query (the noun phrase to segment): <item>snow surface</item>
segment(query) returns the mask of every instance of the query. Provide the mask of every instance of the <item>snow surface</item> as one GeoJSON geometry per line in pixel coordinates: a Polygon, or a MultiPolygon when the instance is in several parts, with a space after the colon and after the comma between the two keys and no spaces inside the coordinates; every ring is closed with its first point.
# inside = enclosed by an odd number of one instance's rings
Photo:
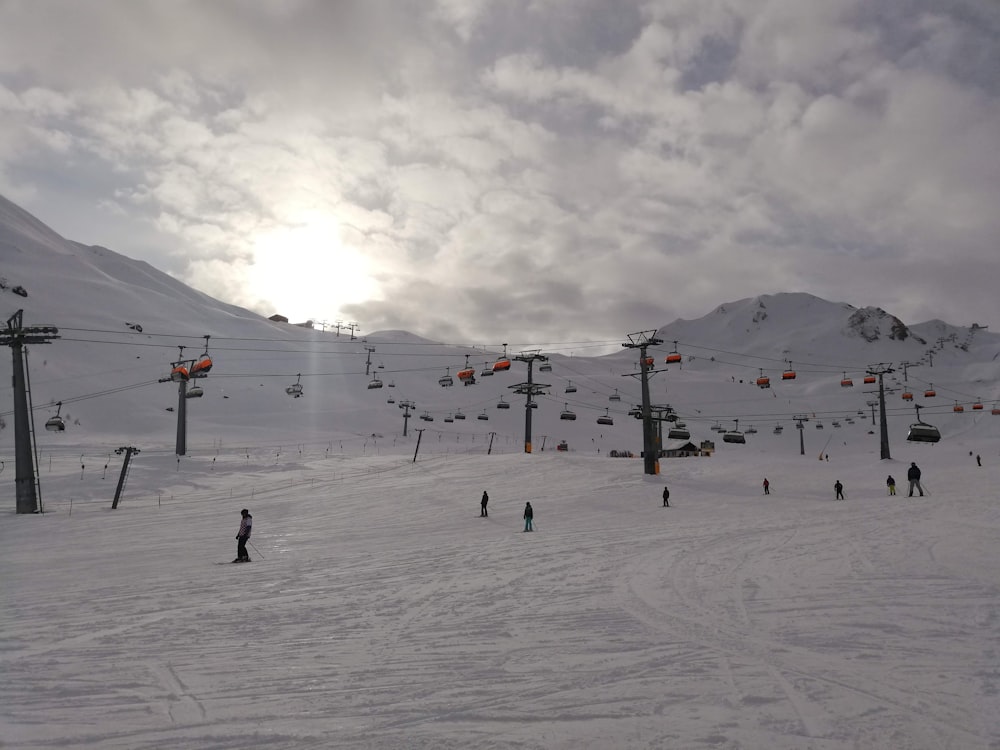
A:
{"type": "Polygon", "coordinates": [[[915,340],[867,342],[843,329],[853,309],[800,294],[729,303],[703,319],[666,325],[657,360],[680,338],[684,369],[659,370],[652,380],[654,402],[670,400],[699,440],[716,440],[712,458],[662,459],[659,477],[645,477],[641,459],[609,459],[610,449],[641,450],[639,423],[624,414],[638,399],[634,350],[607,357],[552,356],[553,371],[534,378],[553,385],[535,412],[534,453],[523,453],[524,402],[508,388],[526,377],[523,363],[468,388],[436,385],[446,366],[453,376],[467,353],[477,370],[497,352],[429,342],[404,332],[373,333],[363,341],[279,325],[190,291],[155,270],[107,250],[70,244],[0,199],[0,275],[30,291],[27,299],[0,292],[11,313],[23,306],[26,322],[59,324],[63,339],[29,349],[43,515],[15,515],[11,390],[0,388],[0,558],[0,746],[14,748],[816,748],[1000,748],[1000,420],[989,408],[1000,395],[996,334],[934,323],[935,336],[949,338],[930,365],[910,369],[910,384],[920,391],[932,381],[941,394],[923,413],[945,436],[936,446],[904,441],[913,408],[889,396],[890,460],[881,460],[862,387],[840,388],[841,369],[867,362],[918,361],[926,349],[915,340]],[[211,334],[215,362],[202,398],[189,400],[188,454],[174,456],[177,385],[159,382],[181,342],[196,357],[203,334],[211,334]],[[250,565],[231,565],[242,507],[255,515],[250,565]],[[800,378],[762,391],[751,383],[770,360],[780,373],[785,357],[795,362],[800,378]],[[761,428],[743,445],[725,444],[709,426],[736,418],[761,428]],[[410,420],[407,436],[390,397],[413,400],[436,421],[410,420]],[[118,509],[110,510],[126,444],[138,447],[118,509]],[[905,472],[911,460],[923,467],[926,497],[906,498],[905,472]],[[40,429],[61,399],[66,432],[40,429]],[[521,532],[524,502],[534,505],[538,531],[521,532]],[[367,389],[369,346],[372,370],[397,388],[367,389]],[[952,402],[986,399],[986,410],[953,413],[952,402]],[[803,430],[804,456],[790,414],[816,414],[803,430]],[[301,371],[304,398],[283,393],[301,371]],[[482,490],[490,492],[489,519],[478,515],[482,490]],[[888,473],[897,477],[900,496],[885,496],[888,473]],[[836,480],[845,483],[846,501],[833,501],[836,480]],[[567,405],[580,414],[572,423],[557,417],[567,405]],[[661,507],[664,483],[670,487],[672,508],[661,507]],[[594,424],[608,410],[613,427],[594,424]],[[502,394],[515,408],[495,409],[502,394]],[[445,423],[459,409],[468,419],[445,423]]]}

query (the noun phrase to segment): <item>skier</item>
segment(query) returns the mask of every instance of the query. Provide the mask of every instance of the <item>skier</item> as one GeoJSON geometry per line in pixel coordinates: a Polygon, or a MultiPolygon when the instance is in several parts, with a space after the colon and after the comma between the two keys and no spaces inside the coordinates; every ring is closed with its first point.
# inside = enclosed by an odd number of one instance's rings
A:
{"type": "Polygon", "coordinates": [[[913,461],[911,465],[907,473],[907,478],[909,485],[908,498],[913,496],[914,487],[918,490],[921,497],[925,494],[920,483],[921,471],[913,461]]]}
{"type": "Polygon", "coordinates": [[[841,482],[837,480],[834,486],[836,493],[835,499],[840,500],[844,500],[843,490],[843,486],[841,482]]]}
{"type": "Polygon", "coordinates": [[[252,524],[252,517],[247,509],[241,509],[242,518],[238,533],[236,537],[238,542],[237,557],[233,562],[235,563],[242,562],[251,562],[246,547],[247,542],[251,536],[252,524]]]}
{"type": "Polygon", "coordinates": [[[488,517],[487,505],[489,500],[488,493],[484,490],[481,500],[481,517],[488,517]]]}
{"type": "Polygon", "coordinates": [[[978,454],[977,453],[976,458],[977,466],[981,467],[982,466],[981,461],[981,456],[978,454]]]}
{"type": "Polygon", "coordinates": [[[888,492],[890,496],[896,496],[896,483],[894,478],[889,474],[887,481],[888,492]]]}
{"type": "Polygon", "coordinates": [[[663,507],[670,507],[669,502],[670,492],[669,494],[669,490],[665,485],[662,496],[663,502],[663,507]]]}
{"type": "Polygon", "coordinates": [[[763,494],[765,495],[769,495],[769,488],[770,484],[768,479],[765,477],[762,484],[763,488],[763,494]]]}
{"type": "Polygon", "coordinates": [[[526,502],[526,504],[523,515],[525,523],[524,531],[526,532],[533,531],[533,509],[530,502],[526,502]]]}

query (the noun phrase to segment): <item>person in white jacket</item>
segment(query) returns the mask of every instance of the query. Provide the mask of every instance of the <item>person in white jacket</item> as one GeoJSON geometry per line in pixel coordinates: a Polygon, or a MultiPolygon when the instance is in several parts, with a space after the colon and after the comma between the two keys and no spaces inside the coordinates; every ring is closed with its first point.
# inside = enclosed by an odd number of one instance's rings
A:
{"type": "Polygon", "coordinates": [[[241,511],[242,518],[238,533],[236,537],[238,543],[237,554],[237,558],[232,562],[251,562],[246,547],[247,542],[251,536],[252,526],[252,517],[248,510],[244,508],[241,511]]]}

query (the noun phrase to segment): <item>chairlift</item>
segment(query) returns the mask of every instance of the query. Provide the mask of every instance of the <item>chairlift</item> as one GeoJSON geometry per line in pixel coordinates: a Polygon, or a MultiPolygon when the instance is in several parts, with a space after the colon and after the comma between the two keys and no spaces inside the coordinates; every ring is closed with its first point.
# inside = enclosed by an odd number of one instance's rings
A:
{"type": "Polygon", "coordinates": [[[460,411],[456,411],[454,415],[454,419],[459,420],[465,420],[466,416],[460,411]]]}
{"type": "Polygon", "coordinates": [[[936,397],[936,391],[933,387],[933,384],[930,384],[930,387],[924,393],[924,398],[929,398],[936,397]]]}
{"type": "Polygon", "coordinates": [[[776,425],[773,429],[773,434],[779,435],[782,434],[783,430],[783,426],[779,424],[780,425],[776,425]]]}
{"type": "Polygon", "coordinates": [[[376,376],[368,383],[367,388],[370,389],[381,389],[383,386],[383,382],[376,376]]]}
{"type": "Polygon", "coordinates": [[[503,396],[501,396],[499,401],[496,406],[497,409],[510,409],[510,404],[504,400],[503,396]]]}
{"type": "Polygon", "coordinates": [[[840,383],[841,387],[853,387],[853,381],[850,377],[849,379],[845,371],[843,378],[840,383]]]}
{"type": "Polygon", "coordinates": [[[534,401],[528,401],[526,404],[527,408],[536,409],[538,408],[538,402],[534,401]]]}
{"type": "Polygon", "coordinates": [[[982,400],[977,399],[977,400],[974,404],[973,402],[972,409],[975,410],[983,410],[984,407],[981,401],[982,400]]]}
{"type": "Polygon", "coordinates": [[[876,384],[876,377],[873,375],[866,375],[863,379],[863,384],[867,385],[876,384]]]}
{"type": "Polygon", "coordinates": [[[831,425],[835,428],[841,428],[841,423],[838,421],[833,421],[831,425]]]}
{"type": "Polygon", "coordinates": [[[477,420],[488,421],[489,417],[485,410],[482,413],[477,416],[477,420]]]}
{"type": "Polygon", "coordinates": [[[710,430],[714,432],[721,432],[725,429],[717,422],[711,426],[710,430]]]}
{"type": "Polygon", "coordinates": [[[901,395],[903,400],[908,401],[912,401],[914,397],[913,393],[905,389],[901,395]]]}
{"type": "Polygon", "coordinates": [[[822,422],[817,422],[815,426],[816,430],[820,430],[824,429],[824,426],[822,422]]]}
{"type": "Polygon", "coordinates": [[[57,403],[57,414],[48,419],[45,424],[45,429],[49,431],[60,432],[65,431],[65,424],[63,419],[59,413],[61,409],[61,401],[57,403]]]}
{"type": "Polygon", "coordinates": [[[759,431],[756,430],[752,424],[746,431],[746,434],[755,434],[759,431]]]}
{"type": "Polygon", "coordinates": [[[387,384],[389,388],[395,388],[395,384],[394,381],[391,381],[387,384]]]}
{"type": "Polygon", "coordinates": [[[619,394],[617,389],[615,389],[615,391],[612,395],[608,396],[610,401],[619,402],[621,401],[621,397],[619,394]]]}
{"type": "Polygon", "coordinates": [[[763,369],[760,369],[760,374],[756,381],[756,385],[762,389],[766,389],[770,388],[770,380],[769,376],[764,375],[763,369]]]}
{"type": "Polygon", "coordinates": [[[577,387],[572,384],[569,380],[564,390],[565,393],[573,393],[577,392],[577,387]]]}
{"type": "Polygon", "coordinates": [[[914,442],[924,442],[935,443],[940,441],[941,437],[939,430],[934,426],[923,422],[920,418],[920,406],[915,405],[917,413],[917,422],[910,425],[906,440],[914,442]]]}
{"type": "Polygon", "coordinates": [[[494,363],[492,367],[492,372],[500,372],[509,370],[511,366],[511,362],[507,355],[507,344],[504,342],[504,355],[494,363]]]}
{"type": "Polygon", "coordinates": [[[991,415],[997,416],[1000,415],[1000,406],[999,406],[995,404],[991,411],[991,415]]]}
{"type": "Polygon", "coordinates": [[[604,425],[613,425],[613,418],[610,417],[609,413],[609,409],[606,409],[606,414],[597,418],[597,424],[604,425]]]}
{"type": "Polygon", "coordinates": [[[743,433],[737,430],[730,430],[723,433],[723,442],[745,444],[746,441],[743,433]]]}
{"type": "Polygon", "coordinates": [[[483,377],[491,376],[495,373],[492,368],[488,362],[484,362],[484,366],[482,371],[480,372],[480,376],[483,377]]]}
{"type": "Polygon", "coordinates": [[[649,369],[653,368],[655,365],[655,361],[653,357],[646,357],[644,361],[646,368],[649,369]]]}
{"type": "Polygon", "coordinates": [[[666,355],[665,360],[664,360],[666,364],[673,364],[682,362],[682,356],[677,350],[677,342],[675,339],[674,343],[674,347],[672,351],[666,355]]]}
{"type": "Polygon", "coordinates": [[[668,439],[675,440],[690,440],[690,434],[689,430],[674,426],[668,432],[668,439]]]}
{"type": "Polygon", "coordinates": [[[205,351],[193,364],[190,371],[190,377],[195,378],[199,378],[206,377],[213,365],[212,359],[208,355],[208,342],[211,335],[205,335],[205,351]]]}
{"type": "Polygon", "coordinates": [[[542,361],[539,366],[539,372],[551,372],[553,368],[551,363],[547,361],[542,361]]]}
{"type": "Polygon", "coordinates": [[[474,368],[470,367],[468,363],[469,355],[466,355],[466,362],[464,368],[458,371],[457,374],[458,379],[467,385],[471,384],[475,384],[475,372],[474,368]]]}
{"type": "Polygon", "coordinates": [[[786,360],[787,367],[782,373],[782,380],[792,380],[796,378],[796,373],[794,369],[792,369],[792,364],[790,360],[786,360]]]}
{"type": "Polygon", "coordinates": [[[423,414],[421,414],[419,418],[424,421],[434,421],[434,418],[429,413],[425,411],[423,414]]]}
{"type": "Polygon", "coordinates": [[[301,384],[301,376],[300,372],[297,376],[297,380],[295,384],[287,386],[285,390],[286,394],[293,396],[295,398],[300,398],[303,394],[303,388],[301,384]]]}
{"type": "Polygon", "coordinates": [[[388,405],[389,404],[393,404],[395,403],[395,399],[390,395],[387,400],[388,405]]]}
{"type": "Polygon", "coordinates": [[[454,421],[454,417],[450,416],[446,417],[442,420],[446,423],[453,423],[454,421]]]}
{"type": "Polygon", "coordinates": [[[194,385],[186,390],[185,395],[186,398],[199,398],[203,396],[204,392],[202,388],[196,385],[194,385]]]}
{"type": "Polygon", "coordinates": [[[560,414],[560,420],[569,420],[571,421],[576,420],[577,416],[574,412],[568,409],[568,403],[564,404],[564,410],[560,414]]]}
{"type": "Polygon", "coordinates": [[[449,371],[450,368],[446,368],[446,375],[439,378],[438,380],[438,384],[443,387],[449,387],[453,386],[453,378],[450,376],[449,371]]]}
{"type": "Polygon", "coordinates": [[[169,378],[170,380],[175,382],[188,381],[190,377],[190,373],[186,364],[186,362],[180,361],[178,362],[172,363],[172,369],[169,378]]]}
{"type": "Polygon", "coordinates": [[[964,406],[963,406],[957,402],[956,402],[953,408],[953,412],[957,413],[961,413],[964,412],[964,406]]]}

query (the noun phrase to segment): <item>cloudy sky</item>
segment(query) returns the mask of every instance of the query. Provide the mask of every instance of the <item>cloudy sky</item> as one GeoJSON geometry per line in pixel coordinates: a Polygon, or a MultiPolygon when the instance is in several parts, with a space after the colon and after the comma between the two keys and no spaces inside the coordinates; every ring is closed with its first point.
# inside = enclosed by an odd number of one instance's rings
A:
{"type": "Polygon", "coordinates": [[[546,342],[611,339],[706,313],[719,303],[759,294],[802,290],[836,301],[881,306],[911,323],[932,318],[997,325],[1000,259],[1000,4],[989,0],[247,0],[0,0],[0,191],[64,235],[144,260],[217,297],[269,314],[359,323],[361,332],[401,328],[455,343],[546,342]]]}

